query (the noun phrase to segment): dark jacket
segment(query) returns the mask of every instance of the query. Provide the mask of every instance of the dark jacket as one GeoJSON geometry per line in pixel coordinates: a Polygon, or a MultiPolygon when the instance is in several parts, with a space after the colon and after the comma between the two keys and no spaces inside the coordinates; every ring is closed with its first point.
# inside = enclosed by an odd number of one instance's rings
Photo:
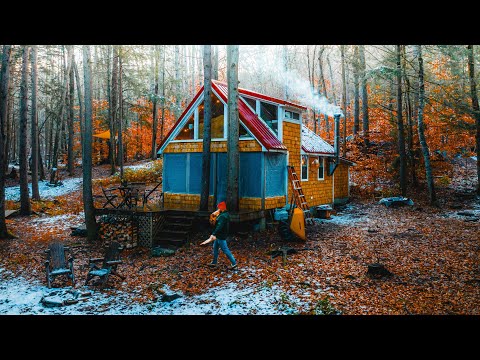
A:
{"type": "Polygon", "coordinates": [[[217,216],[216,226],[212,234],[216,236],[216,238],[222,240],[226,240],[229,235],[229,229],[230,217],[228,212],[226,211],[225,211],[220,213],[221,214],[217,216]]]}

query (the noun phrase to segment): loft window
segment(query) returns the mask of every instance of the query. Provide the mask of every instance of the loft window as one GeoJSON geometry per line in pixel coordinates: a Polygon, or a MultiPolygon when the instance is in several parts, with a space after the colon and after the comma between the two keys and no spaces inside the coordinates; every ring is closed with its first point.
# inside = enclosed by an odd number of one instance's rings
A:
{"type": "Polygon", "coordinates": [[[299,113],[287,110],[285,110],[285,118],[287,119],[300,120],[300,115],[299,113]]]}
{"type": "Polygon", "coordinates": [[[262,102],[260,102],[260,116],[273,131],[278,135],[278,117],[277,106],[268,103],[262,102]]]}
{"type": "MultiPolygon", "coordinates": [[[[212,114],[211,123],[211,139],[224,139],[224,106],[222,102],[212,92],[211,95],[212,114]]],[[[203,139],[204,123],[204,102],[202,102],[198,109],[199,109],[198,113],[199,117],[198,124],[198,139],[203,139]]]]}
{"type": "Polygon", "coordinates": [[[256,111],[256,100],[254,99],[243,97],[242,97],[246,102],[252,109],[255,113],[256,111]]]}
{"type": "Polygon", "coordinates": [[[303,181],[307,181],[308,179],[308,155],[302,155],[301,158],[301,180],[303,181]]]}
{"type": "Polygon", "coordinates": [[[252,137],[248,132],[245,127],[241,124],[239,124],[239,137],[240,139],[245,138],[252,138],[252,137]]]}
{"type": "Polygon", "coordinates": [[[194,139],[194,114],[192,114],[187,122],[183,128],[179,133],[175,139],[176,140],[187,140],[194,139]]]}
{"type": "Polygon", "coordinates": [[[318,157],[319,164],[318,173],[318,180],[324,180],[324,160],[326,160],[322,157],[318,157]]]}

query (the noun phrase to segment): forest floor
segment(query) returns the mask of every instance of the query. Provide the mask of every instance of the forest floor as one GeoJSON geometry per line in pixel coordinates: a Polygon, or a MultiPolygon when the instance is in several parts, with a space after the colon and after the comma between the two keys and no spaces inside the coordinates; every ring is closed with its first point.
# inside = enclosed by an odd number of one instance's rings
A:
{"type": "MultiPolygon", "coordinates": [[[[193,235],[190,242],[170,257],[151,257],[148,248],[125,249],[122,256],[124,261],[118,271],[127,277],[123,280],[111,277],[105,290],[82,286],[88,270],[88,258],[102,256],[102,243],[89,244],[84,238],[70,236],[70,228],[83,223],[81,186],[36,206],[37,215],[29,217],[10,217],[7,226],[19,238],[0,242],[0,314],[343,314],[347,315],[394,314],[403,315],[432,314],[480,314],[480,199],[474,195],[475,172],[466,173],[459,164],[456,176],[450,184],[438,189],[440,207],[430,207],[423,191],[412,197],[416,205],[390,209],[378,203],[377,199],[353,199],[328,220],[322,220],[308,229],[306,242],[284,244],[274,227],[245,237],[234,236],[229,246],[239,265],[237,270],[229,270],[227,258],[221,253],[218,268],[212,269],[207,266],[212,257],[211,248],[198,245],[209,235],[207,231],[193,235]],[[69,282],[57,278],[53,289],[46,288],[43,251],[54,238],[72,247],[75,259],[76,290],[89,291],[93,294],[73,305],[46,308],[39,300],[46,296],[64,299],[72,296],[69,282]],[[367,274],[368,264],[382,263],[392,275],[374,279],[367,274]],[[268,252],[285,245],[302,251],[289,255],[284,265],[281,256],[272,259],[268,252]]],[[[95,167],[94,177],[108,177],[108,166],[95,167]]]]}

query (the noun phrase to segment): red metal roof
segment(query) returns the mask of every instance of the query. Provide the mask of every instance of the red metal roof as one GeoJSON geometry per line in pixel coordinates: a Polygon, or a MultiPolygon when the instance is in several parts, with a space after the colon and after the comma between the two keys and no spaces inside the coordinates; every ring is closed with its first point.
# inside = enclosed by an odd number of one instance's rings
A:
{"type": "MultiPolygon", "coordinates": [[[[287,150],[286,146],[281,143],[279,139],[275,136],[265,123],[249,108],[243,99],[239,97],[238,108],[240,119],[247,128],[267,150],[287,150]]],[[[219,94],[223,101],[228,102],[228,87],[226,83],[213,80],[212,83],[212,88],[219,94]]]]}
{"type": "MultiPolygon", "coordinates": [[[[265,100],[273,102],[282,105],[286,105],[304,110],[308,109],[307,108],[307,107],[284,100],[265,95],[260,93],[245,89],[241,88],[239,88],[239,93],[243,95],[251,96],[256,98],[265,100]]],[[[218,84],[222,84],[226,86],[226,84],[215,80],[212,81],[218,84]]]]}

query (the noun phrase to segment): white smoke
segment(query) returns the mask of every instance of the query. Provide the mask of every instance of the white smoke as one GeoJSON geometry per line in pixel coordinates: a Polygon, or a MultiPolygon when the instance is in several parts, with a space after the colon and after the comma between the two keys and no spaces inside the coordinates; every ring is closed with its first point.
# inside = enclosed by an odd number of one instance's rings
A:
{"type": "Polygon", "coordinates": [[[268,53],[267,55],[268,50],[264,48],[264,52],[258,52],[258,50],[247,55],[245,60],[249,63],[247,66],[254,66],[256,69],[256,73],[263,76],[267,75],[269,80],[274,81],[278,86],[287,88],[289,100],[294,100],[314,110],[315,112],[325,114],[329,116],[333,116],[337,114],[344,116],[339,106],[330,103],[326,97],[320,94],[311,86],[310,82],[296,71],[292,69],[285,69],[281,57],[268,53]]]}

